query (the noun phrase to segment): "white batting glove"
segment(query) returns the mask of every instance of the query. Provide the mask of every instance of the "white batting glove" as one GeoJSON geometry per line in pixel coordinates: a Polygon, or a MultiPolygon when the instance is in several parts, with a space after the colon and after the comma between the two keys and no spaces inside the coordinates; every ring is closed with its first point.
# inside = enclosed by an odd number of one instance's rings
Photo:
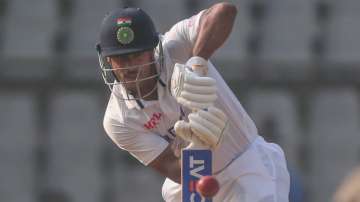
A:
{"type": "Polygon", "coordinates": [[[177,102],[191,109],[200,109],[207,108],[210,106],[212,106],[217,97],[216,93],[217,89],[216,88],[216,82],[213,78],[200,76],[193,72],[191,68],[187,66],[182,64],[176,63],[174,69],[171,79],[171,91],[172,95],[176,98],[177,102]]]}
{"type": "Polygon", "coordinates": [[[190,143],[185,149],[206,149],[206,150],[210,148],[206,143],[201,141],[191,130],[190,124],[189,123],[184,121],[185,120],[180,120],[175,123],[174,128],[176,135],[177,135],[184,140],[190,143]]]}
{"type": "Polygon", "coordinates": [[[176,122],[174,128],[177,135],[190,142],[197,147],[202,147],[206,146],[215,149],[218,145],[222,138],[224,133],[227,126],[228,119],[226,115],[219,109],[215,107],[210,107],[206,110],[200,110],[189,114],[188,119],[189,117],[189,123],[184,121],[180,121],[176,122]]]}

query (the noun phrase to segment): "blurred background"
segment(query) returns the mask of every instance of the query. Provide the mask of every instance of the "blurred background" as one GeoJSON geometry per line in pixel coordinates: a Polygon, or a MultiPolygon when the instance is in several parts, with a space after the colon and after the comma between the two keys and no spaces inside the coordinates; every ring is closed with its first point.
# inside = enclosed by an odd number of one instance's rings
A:
{"type": "MultiPolygon", "coordinates": [[[[161,187],[163,178],[142,165],[114,145],[103,131],[102,120],[109,93],[101,78],[94,46],[96,42],[100,23],[106,12],[125,5],[141,7],[151,15],[159,31],[163,33],[179,20],[186,18],[218,1],[192,0],[16,0],[0,0],[0,104],[0,201],[5,202],[152,202],[161,201],[161,187]]],[[[238,8],[238,14],[233,31],[228,41],[216,54],[212,60],[256,123],[260,132],[266,139],[280,144],[285,151],[292,177],[291,202],[328,202],[343,177],[360,161],[360,104],[359,100],[360,56],[360,0],[233,0],[238,8]]]]}

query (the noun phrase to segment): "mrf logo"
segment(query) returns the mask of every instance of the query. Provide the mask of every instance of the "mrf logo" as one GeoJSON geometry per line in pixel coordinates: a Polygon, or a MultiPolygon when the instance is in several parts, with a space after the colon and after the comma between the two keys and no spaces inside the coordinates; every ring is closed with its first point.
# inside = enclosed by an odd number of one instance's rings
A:
{"type": "Polygon", "coordinates": [[[196,184],[201,177],[208,175],[212,175],[212,155],[210,150],[182,150],[182,196],[183,202],[210,202],[213,200],[203,198],[200,194],[196,192],[196,184]]]}
{"type": "Polygon", "coordinates": [[[149,121],[147,121],[144,125],[144,127],[148,129],[152,129],[156,127],[159,123],[161,119],[162,115],[163,114],[159,112],[157,113],[153,113],[153,114],[149,121]]]}

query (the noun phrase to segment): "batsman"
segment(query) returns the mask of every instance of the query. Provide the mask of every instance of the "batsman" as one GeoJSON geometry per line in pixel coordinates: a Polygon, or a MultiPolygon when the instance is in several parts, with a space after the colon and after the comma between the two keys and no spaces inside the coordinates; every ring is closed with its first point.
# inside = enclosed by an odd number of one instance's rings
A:
{"type": "Polygon", "coordinates": [[[104,117],[104,128],[107,134],[118,147],[127,151],[144,165],[153,169],[166,177],[162,190],[163,199],[167,202],[181,202],[181,149],[209,149],[212,153],[212,172],[220,184],[220,189],[212,201],[217,202],[288,202],[289,186],[289,176],[283,151],[278,145],[266,142],[258,133],[256,126],[209,59],[224,43],[231,32],[238,9],[233,4],[224,2],[215,4],[193,16],[177,23],[163,35],[157,32],[151,19],[142,9],[126,7],[113,10],[106,15],[101,24],[97,50],[103,79],[110,89],[111,93],[104,117]]]}

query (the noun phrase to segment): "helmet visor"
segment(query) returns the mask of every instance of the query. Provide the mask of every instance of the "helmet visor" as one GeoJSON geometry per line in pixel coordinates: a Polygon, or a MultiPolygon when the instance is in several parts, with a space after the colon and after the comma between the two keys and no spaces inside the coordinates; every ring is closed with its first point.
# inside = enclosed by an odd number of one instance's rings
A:
{"type": "MultiPolygon", "coordinates": [[[[108,85],[111,91],[121,99],[126,100],[142,99],[152,94],[155,90],[157,86],[155,80],[157,81],[157,79],[160,75],[162,67],[161,56],[149,62],[139,65],[135,65],[118,68],[113,68],[106,58],[99,54],[98,54],[102,77],[106,85],[108,85]],[[147,68],[156,67],[156,71],[150,75],[144,76],[147,68]],[[115,87],[120,86],[127,92],[115,92],[115,87]],[[132,72],[127,74],[125,78],[121,76],[123,72],[132,72]],[[154,84],[149,89],[149,82],[154,84]],[[144,86],[146,86],[146,90],[144,90],[144,86]]],[[[116,88],[117,89],[121,88],[116,88]]]]}

